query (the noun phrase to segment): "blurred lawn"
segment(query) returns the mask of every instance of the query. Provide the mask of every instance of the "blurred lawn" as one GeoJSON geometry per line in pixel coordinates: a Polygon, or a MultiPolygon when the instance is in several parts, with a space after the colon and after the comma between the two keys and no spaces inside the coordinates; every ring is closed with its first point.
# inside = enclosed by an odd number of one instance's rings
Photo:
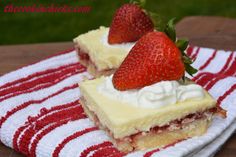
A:
{"type": "MultiPolygon", "coordinates": [[[[89,30],[97,28],[101,25],[109,26],[115,9],[129,0],[47,0],[18,0],[20,1],[12,0],[0,0],[0,45],[5,44],[12,44],[33,43],[46,42],[71,41],[76,36],[89,30]],[[91,6],[92,10],[88,13],[14,13],[3,13],[4,6],[12,2],[15,6],[24,5],[41,4],[48,5],[52,3],[57,4],[64,4],[76,6],[91,6]]],[[[176,16],[178,21],[185,16],[198,15],[204,15],[223,16],[236,18],[236,0],[163,0],[147,0],[147,4],[146,7],[150,10],[154,11],[161,15],[164,21],[176,16]]]]}

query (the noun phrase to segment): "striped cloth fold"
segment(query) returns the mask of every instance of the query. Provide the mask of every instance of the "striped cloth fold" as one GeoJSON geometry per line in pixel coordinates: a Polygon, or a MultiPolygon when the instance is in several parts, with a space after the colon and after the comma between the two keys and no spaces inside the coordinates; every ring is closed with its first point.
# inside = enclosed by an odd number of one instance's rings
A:
{"type": "Polygon", "coordinates": [[[191,79],[201,85],[210,92],[222,107],[228,111],[227,119],[215,118],[207,133],[200,137],[195,137],[178,143],[173,146],[166,147],[165,149],[154,149],[143,151],[138,151],[127,154],[122,153],[116,149],[107,135],[101,130],[94,126],[92,122],[88,119],[79,103],[80,92],[78,83],[85,77],[92,78],[86,71],[85,67],[81,65],[75,51],[71,50],[63,52],[36,63],[7,74],[0,78],[0,141],[7,146],[27,156],[34,157],[100,157],[141,156],[148,157],[152,156],[165,157],[176,157],[188,155],[202,148],[218,136],[235,120],[236,114],[236,52],[218,50],[196,47],[189,47],[187,52],[190,57],[195,60],[193,66],[199,69],[198,73],[191,79]]]}

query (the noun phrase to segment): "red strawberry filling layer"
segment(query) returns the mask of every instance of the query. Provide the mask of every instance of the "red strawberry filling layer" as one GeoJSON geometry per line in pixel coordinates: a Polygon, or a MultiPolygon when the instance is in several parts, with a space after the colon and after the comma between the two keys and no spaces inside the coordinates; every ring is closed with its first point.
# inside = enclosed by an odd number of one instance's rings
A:
{"type": "Polygon", "coordinates": [[[155,134],[164,132],[165,131],[172,131],[182,129],[185,124],[188,124],[193,122],[197,120],[210,118],[215,114],[217,110],[216,108],[212,108],[212,109],[202,112],[201,112],[190,114],[181,119],[179,119],[172,121],[167,124],[163,126],[156,126],[150,129],[149,131],[145,132],[141,131],[132,135],[125,137],[121,139],[116,139],[117,142],[128,141],[132,143],[133,139],[134,139],[138,136],[144,135],[148,133],[155,133],[155,134]]]}
{"type": "Polygon", "coordinates": [[[81,49],[79,45],[76,45],[76,50],[80,59],[81,64],[82,64],[87,67],[92,66],[95,71],[96,74],[97,72],[102,74],[103,75],[108,75],[112,73],[114,73],[112,72],[116,69],[107,69],[101,70],[99,71],[95,63],[91,60],[89,54],[88,56],[88,52],[86,52],[82,49],[81,49]]]}
{"type": "Polygon", "coordinates": [[[81,59],[79,60],[83,62],[83,64],[88,64],[90,62],[90,58],[87,52],[83,52],[85,51],[81,49],[79,45],[76,45],[76,49],[79,57],[81,59]]]}
{"type": "Polygon", "coordinates": [[[90,60],[90,58],[88,54],[81,51],[77,51],[80,52],[78,54],[81,60],[88,61],[90,60]]]}

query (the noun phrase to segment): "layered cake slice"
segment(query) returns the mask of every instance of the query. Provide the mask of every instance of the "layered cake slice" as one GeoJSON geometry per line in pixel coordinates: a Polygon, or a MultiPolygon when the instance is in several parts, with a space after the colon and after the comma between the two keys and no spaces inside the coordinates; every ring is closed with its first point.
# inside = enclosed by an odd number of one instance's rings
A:
{"type": "Polygon", "coordinates": [[[177,141],[204,134],[211,122],[213,116],[216,110],[216,101],[202,88],[198,85],[192,84],[181,84],[176,81],[164,81],[136,90],[122,92],[115,89],[112,84],[112,77],[104,77],[83,82],[80,86],[81,91],[83,96],[80,100],[85,112],[94,123],[102,129],[106,131],[111,138],[118,149],[124,152],[129,152],[135,150],[143,150],[148,148],[161,147],[174,143],[177,141]]]}
{"type": "Polygon", "coordinates": [[[88,72],[92,74],[93,76],[97,77],[103,75],[109,75],[113,73],[120,65],[132,47],[139,38],[148,32],[153,31],[154,26],[152,21],[142,8],[137,5],[133,4],[125,4],[117,10],[113,18],[110,28],[102,27],[98,29],[90,31],[87,33],[80,35],[74,39],[75,46],[78,53],[80,57],[80,60],[82,64],[88,67],[88,72]]]}
{"type": "Polygon", "coordinates": [[[74,39],[75,47],[80,58],[80,62],[85,66],[87,67],[87,71],[91,74],[96,77],[103,75],[109,75],[113,73],[120,65],[134,44],[133,42],[120,44],[112,44],[112,45],[108,43],[108,36],[109,28],[101,26],[99,29],[93,30],[81,35],[74,39]]]}
{"type": "Polygon", "coordinates": [[[148,33],[139,39],[114,74],[108,77],[103,77],[86,81],[80,84],[81,94],[81,103],[86,113],[96,125],[105,130],[119,150],[126,152],[156,147],[160,148],[195,136],[199,136],[205,133],[211,122],[213,117],[217,112],[226,117],[226,112],[217,105],[215,100],[209,94],[209,93],[200,86],[189,80],[185,77],[185,71],[191,75],[198,71],[191,66],[192,60],[183,52],[187,46],[187,41],[180,39],[176,41],[172,20],[167,25],[166,32],[152,32],[148,33]]]}

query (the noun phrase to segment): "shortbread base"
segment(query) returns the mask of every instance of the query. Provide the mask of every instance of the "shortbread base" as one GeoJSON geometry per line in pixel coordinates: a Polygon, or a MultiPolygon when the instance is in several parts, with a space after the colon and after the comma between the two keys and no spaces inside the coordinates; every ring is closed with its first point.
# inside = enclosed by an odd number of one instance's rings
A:
{"type": "Polygon", "coordinates": [[[187,123],[182,125],[181,128],[170,130],[153,131],[145,132],[141,132],[137,134],[132,135],[128,137],[125,137],[121,139],[115,139],[112,134],[111,131],[100,123],[99,120],[95,114],[88,109],[87,105],[89,105],[86,100],[82,97],[80,101],[83,108],[85,112],[88,116],[95,124],[97,126],[101,129],[105,130],[110,137],[111,137],[112,141],[117,148],[121,151],[124,152],[130,152],[136,150],[143,150],[151,148],[161,148],[179,141],[190,138],[196,136],[200,136],[206,132],[212,120],[211,116],[209,117],[205,117],[198,119],[194,120],[193,122],[187,123]]]}

